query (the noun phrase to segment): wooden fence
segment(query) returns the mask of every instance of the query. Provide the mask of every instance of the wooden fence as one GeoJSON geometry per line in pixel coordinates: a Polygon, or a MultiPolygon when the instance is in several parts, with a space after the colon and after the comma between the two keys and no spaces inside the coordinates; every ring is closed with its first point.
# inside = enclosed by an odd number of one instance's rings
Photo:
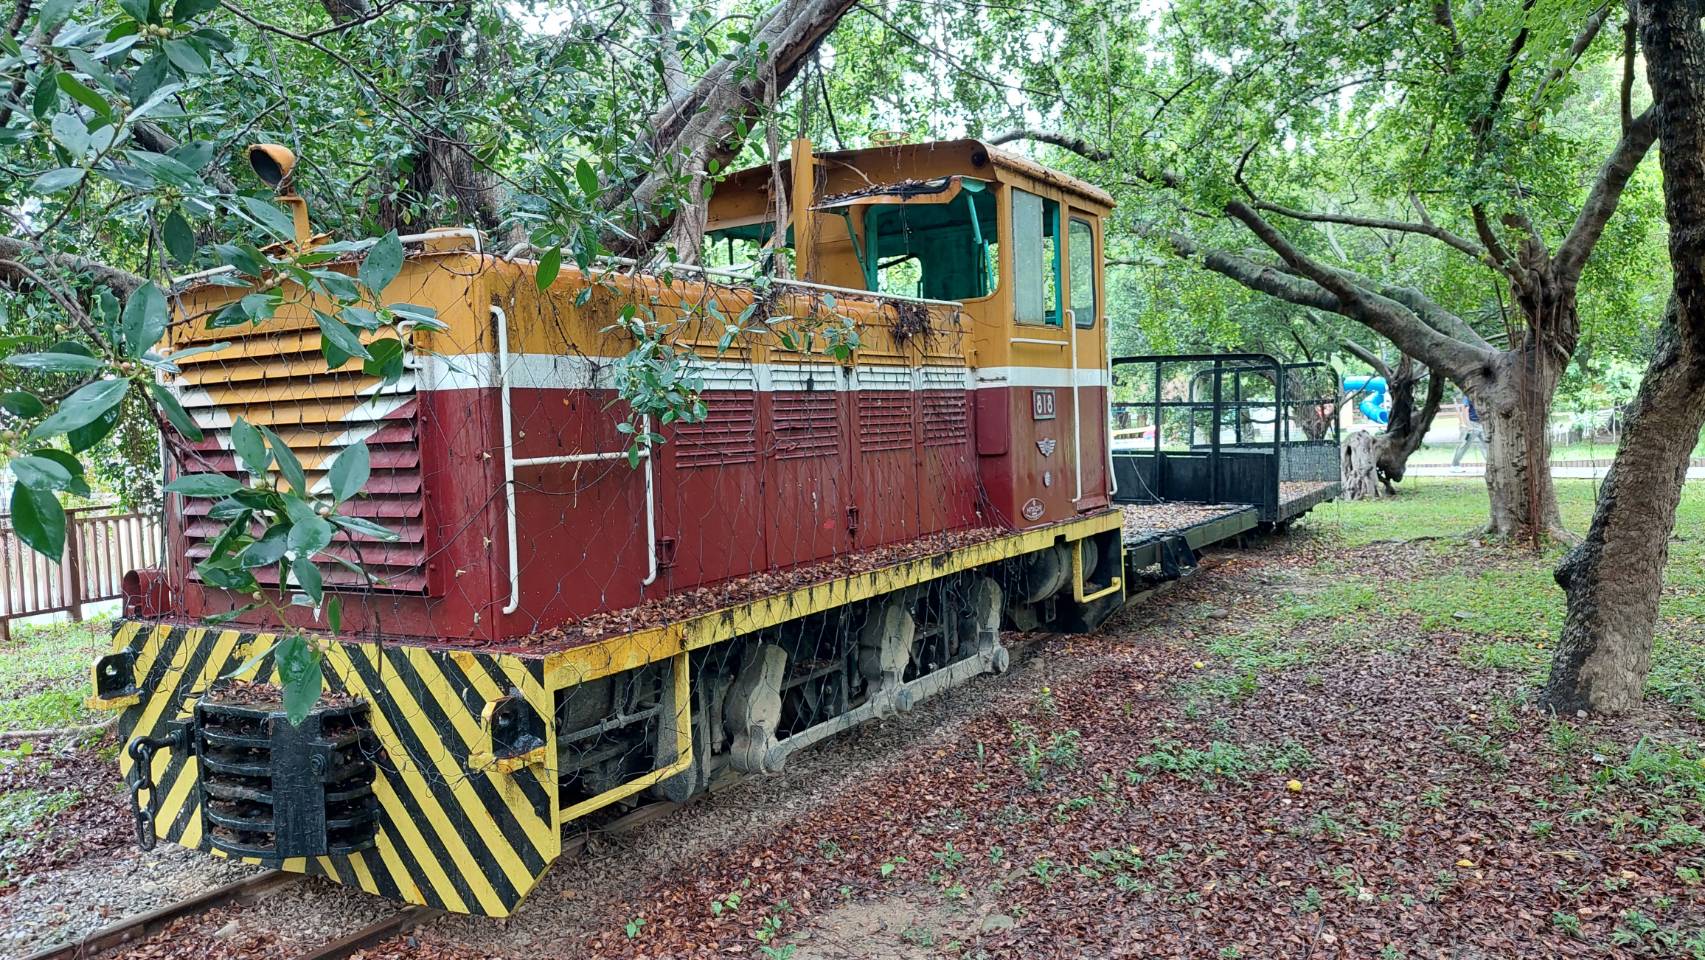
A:
{"type": "Polygon", "coordinates": [[[13,531],[9,516],[0,515],[0,643],[9,641],[9,621],[14,618],[66,610],[74,620],[80,620],[82,604],[120,597],[125,572],[160,565],[162,533],[159,515],[122,512],[117,506],[98,506],[68,510],[66,545],[62,562],[55,564],[26,547],[13,531]]]}

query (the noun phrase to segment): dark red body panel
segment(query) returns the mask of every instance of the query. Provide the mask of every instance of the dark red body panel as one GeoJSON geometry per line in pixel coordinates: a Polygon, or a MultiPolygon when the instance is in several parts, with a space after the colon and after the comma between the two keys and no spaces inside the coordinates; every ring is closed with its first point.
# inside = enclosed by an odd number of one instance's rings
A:
{"type": "MultiPolygon", "coordinates": [[[[1074,410],[1069,389],[1053,388],[1053,418],[1038,417],[1034,388],[987,385],[967,390],[961,370],[916,382],[924,389],[855,389],[817,375],[776,384],[810,389],[710,389],[704,422],[666,427],[654,462],[631,467],[626,457],[514,467],[519,606],[503,614],[509,595],[500,405],[494,389],[438,389],[418,394],[419,509],[408,517],[375,517],[390,525],[418,525],[425,540],[424,592],[347,592],[343,599],[345,631],[478,642],[514,638],[735,577],[823,560],[838,554],[978,525],[1023,529],[1059,522],[1107,502],[1104,428],[1098,413],[1105,396],[1099,386],[1078,389],[1084,417],[1084,499],[1076,502],[1074,410]],[[649,586],[646,472],[652,471],[659,573],[649,586]]],[[[610,389],[512,389],[514,453],[517,460],[625,451],[610,389]]],[[[192,617],[228,610],[246,601],[189,581],[185,606],[192,617]]],[[[174,551],[183,558],[184,530],[173,525],[174,551]]],[[[290,618],[306,628],[315,621],[303,609],[290,618]]]]}

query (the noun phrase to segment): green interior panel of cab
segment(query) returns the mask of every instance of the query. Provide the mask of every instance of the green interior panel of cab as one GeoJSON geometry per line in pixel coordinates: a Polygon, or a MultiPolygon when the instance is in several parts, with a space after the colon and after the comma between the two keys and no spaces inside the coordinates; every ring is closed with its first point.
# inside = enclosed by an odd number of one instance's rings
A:
{"type": "MultiPolygon", "coordinates": [[[[992,254],[998,238],[997,204],[995,194],[984,181],[962,178],[958,197],[947,203],[905,203],[897,196],[893,203],[876,202],[864,206],[864,228],[855,248],[868,290],[883,290],[881,271],[913,260],[918,280],[918,289],[903,291],[932,299],[958,301],[986,296],[996,289],[996,269],[992,254]]],[[[713,231],[708,236],[713,240],[733,239],[766,242],[773,231],[770,223],[757,223],[713,231]]],[[[851,212],[842,208],[841,215],[847,219],[849,233],[859,234],[851,212]]],[[[793,242],[790,227],[787,240],[793,242]]]]}

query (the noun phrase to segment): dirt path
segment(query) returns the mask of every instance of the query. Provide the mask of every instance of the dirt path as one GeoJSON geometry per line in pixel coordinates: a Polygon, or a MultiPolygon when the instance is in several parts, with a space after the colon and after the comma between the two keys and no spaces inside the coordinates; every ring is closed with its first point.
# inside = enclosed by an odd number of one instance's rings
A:
{"type": "Polygon", "coordinates": [[[1528,709],[1523,673],[1470,667],[1478,637],[1464,630],[1421,628],[1413,611],[1344,608],[1344,581],[1408,583],[1499,560],[1469,545],[1382,546],[1340,553],[1305,535],[1237,555],[1170,597],[1126,613],[1099,636],[1057,642],[1011,677],[981,683],[923,717],[818,751],[792,772],[626,840],[605,859],[563,869],[502,929],[463,919],[433,925],[408,955],[749,956],[814,960],[866,957],[1320,957],[1705,956],[1705,904],[1701,898],[1705,784],[1697,720],[1658,706],[1631,728],[1553,722],[1528,709]]]}

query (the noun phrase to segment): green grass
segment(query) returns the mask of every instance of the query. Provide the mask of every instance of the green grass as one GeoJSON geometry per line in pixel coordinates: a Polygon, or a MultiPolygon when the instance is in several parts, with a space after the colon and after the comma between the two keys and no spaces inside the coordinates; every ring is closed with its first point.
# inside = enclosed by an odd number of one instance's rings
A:
{"type": "MultiPolygon", "coordinates": [[[[1451,537],[1480,532],[1488,521],[1488,504],[1485,483],[1479,478],[1410,477],[1400,484],[1397,498],[1332,504],[1313,513],[1322,525],[1336,534],[1346,546],[1354,547],[1385,540],[1407,540],[1422,537],[1451,537]]],[[[1584,534],[1592,517],[1598,483],[1590,480],[1559,479],[1555,482],[1565,527],[1584,534]]],[[[1705,522],[1705,485],[1694,481],[1685,490],[1677,526],[1679,532],[1699,528],[1688,524],[1705,522]]]]}
{"type": "Polygon", "coordinates": [[[1495,569],[1472,573],[1461,572],[1394,585],[1389,601],[1421,615],[1422,628],[1432,631],[1452,629],[1491,637],[1543,642],[1558,634],[1563,620],[1562,591],[1551,578],[1549,559],[1532,565],[1511,569],[1495,569]]]}
{"type": "Polygon", "coordinates": [[[64,622],[12,626],[12,646],[0,651],[0,730],[51,728],[93,722],[99,717],[82,706],[84,699],[91,694],[89,667],[109,647],[110,622],[102,617],[79,624],[64,622]]]}
{"type": "MultiPolygon", "coordinates": [[[[1580,442],[1553,446],[1551,456],[1552,461],[1593,460],[1609,460],[1614,458],[1617,445],[1607,442],[1580,442]]],[[[1412,455],[1409,462],[1418,465],[1430,465],[1449,464],[1457,445],[1423,445],[1412,455]]],[[[1464,458],[1465,463],[1479,464],[1485,462],[1478,450],[1471,450],[1464,458]]],[[[1705,438],[1694,452],[1694,456],[1705,456],[1705,438]]]]}
{"type": "MultiPolygon", "coordinates": [[[[1553,445],[1551,456],[1552,461],[1596,459],[1609,459],[1615,455],[1615,446],[1610,443],[1553,445]]],[[[1421,447],[1412,455],[1409,462],[1416,465],[1429,465],[1450,464],[1457,446],[1453,444],[1428,444],[1421,447]]],[[[1464,456],[1464,463],[1483,464],[1484,458],[1478,449],[1472,449],[1464,456]]]]}
{"type": "MultiPolygon", "coordinates": [[[[1278,615],[1291,623],[1349,618],[1377,613],[1417,615],[1424,631],[1469,634],[1473,640],[1462,647],[1463,661],[1480,668],[1522,671],[1539,679],[1547,671],[1564,616],[1563,594],[1551,575],[1565,548],[1557,546],[1539,554],[1493,547],[1465,555],[1449,570],[1434,576],[1379,583],[1353,574],[1368,558],[1331,565],[1343,568],[1344,577],[1323,592],[1288,595],[1278,615]]],[[[1648,692],[1705,719],[1705,533],[1705,483],[1695,481],[1685,486],[1670,551],[1648,692]]],[[[1332,543],[1349,550],[1392,540],[1440,538],[1439,551],[1457,552],[1452,542],[1477,533],[1486,520],[1486,489],[1480,479],[1411,478],[1403,483],[1397,499],[1332,504],[1316,514],[1332,543]]],[[[1598,483],[1586,480],[1557,480],[1558,499],[1566,527],[1583,535],[1591,522],[1598,483]]]]}

